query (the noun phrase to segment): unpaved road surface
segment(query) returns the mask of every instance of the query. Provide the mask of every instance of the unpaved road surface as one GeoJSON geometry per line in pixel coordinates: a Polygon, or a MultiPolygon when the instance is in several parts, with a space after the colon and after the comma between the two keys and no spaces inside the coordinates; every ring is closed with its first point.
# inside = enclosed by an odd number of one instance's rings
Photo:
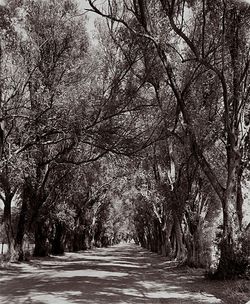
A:
{"type": "Polygon", "coordinates": [[[102,249],[97,249],[76,253],[68,253],[64,256],[33,260],[29,263],[13,264],[9,268],[0,270],[0,304],[7,304],[83,304],[118,304],[126,303],[130,304],[143,303],[153,304],[158,303],[178,304],[223,303],[218,297],[218,290],[217,297],[212,293],[208,292],[202,288],[203,279],[201,274],[193,273],[188,273],[176,269],[164,258],[149,252],[133,244],[122,244],[110,248],[102,249]]]}

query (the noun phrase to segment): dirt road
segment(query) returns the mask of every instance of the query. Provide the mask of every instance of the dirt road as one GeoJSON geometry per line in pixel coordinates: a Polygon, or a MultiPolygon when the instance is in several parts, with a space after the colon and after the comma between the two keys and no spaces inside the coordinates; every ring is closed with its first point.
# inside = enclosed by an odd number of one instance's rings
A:
{"type": "Polygon", "coordinates": [[[9,269],[0,271],[0,304],[6,304],[76,304],[99,304],[146,303],[150,304],[159,303],[177,304],[222,303],[221,300],[201,289],[202,275],[188,273],[173,268],[168,261],[133,244],[122,244],[110,248],[93,250],[77,253],[69,253],[61,257],[52,257],[45,259],[31,261],[33,262],[12,265],[9,269]]]}

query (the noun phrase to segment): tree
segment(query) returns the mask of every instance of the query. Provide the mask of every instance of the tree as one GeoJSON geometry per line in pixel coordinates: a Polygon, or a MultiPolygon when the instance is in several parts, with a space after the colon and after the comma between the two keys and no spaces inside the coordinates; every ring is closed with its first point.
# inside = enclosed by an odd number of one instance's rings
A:
{"type": "MultiPolygon", "coordinates": [[[[22,3],[12,1],[7,3],[7,8],[13,12],[12,20],[15,30],[15,44],[16,48],[11,50],[11,56],[5,70],[6,76],[4,91],[5,96],[4,105],[5,120],[7,125],[5,140],[7,144],[5,150],[5,170],[2,174],[2,184],[5,192],[14,195],[16,186],[15,179],[10,175],[14,173],[13,167],[19,167],[21,175],[17,177],[19,192],[23,192],[21,203],[17,237],[15,247],[22,257],[22,244],[28,216],[31,225],[34,220],[39,218],[39,213],[43,205],[49,197],[50,190],[47,183],[53,180],[50,175],[55,172],[56,165],[51,163],[70,151],[77,141],[77,130],[73,120],[75,117],[75,108],[64,98],[67,93],[66,87],[77,83],[76,77],[81,75],[77,69],[82,62],[88,45],[86,33],[79,18],[75,18],[76,8],[73,2],[65,1],[49,3],[48,2],[26,1],[22,3]],[[70,114],[72,116],[72,120],[67,119],[70,114]]],[[[11,222],[10,215],[10,201],[4,210],[8,210],[9,218],[5,223],[11,222]]],[[[11,231],[9,227],[6,231],[11,231]]]]}
{"type": "MultiPolygon", "coordinates": [[[[192,150],[198,163],[220,200],[223,211],[223,234],[221,242],[221,254],[218,275],[224,278],[231,275],[231,269],[228,273],[229,265],[237,260],[237,253],[239,246],[239,236],[241,228],[241,187],[240,180],[242,164],[242,149],[248,129],[242,126],[245,108],[248,98],[247,79],[249,68],[248,47],[246,35],[248,27],[249,5],[232,1],[226,3],[219,1],[212,5],[210,1],[195,2],[175,1],[138,1],[121,3],[117,1],[112,2],[107,13],[98,9],[92,0],[88,0],[93,11],[118,23],[121,27],[126,28],[139,40],[148,39],[156,50],[170,88],[174,95],[177,107],[177,118],[183,120],[192,150]],[[219,140],[224,144],[219,147],[223,150],[218,154],[219,158],[226,157],[225,169],[226,179],[222,177],[222,172],[217,173],[210,161],[197,127],[201,121],[209,123],[208,117],[202,112],[195,116],[189,105],[190,93],[197,89],[196,84],[199,79],[200,72],[211,76],[207,80],[210,84],[216,81],[220,84],[217,88],[218,96],[215,107],[219,110],[223,127],[223,135],[219,140]],[[191,76],[183,81],[180,73],[189,66],[190,61],[192,65],[191,76]]],[[[192,105],[198,110],[200,101],[196,100],[192,105]]],[[[207,101],[209,97],[204,95],[202,100],[207,101]]]]}

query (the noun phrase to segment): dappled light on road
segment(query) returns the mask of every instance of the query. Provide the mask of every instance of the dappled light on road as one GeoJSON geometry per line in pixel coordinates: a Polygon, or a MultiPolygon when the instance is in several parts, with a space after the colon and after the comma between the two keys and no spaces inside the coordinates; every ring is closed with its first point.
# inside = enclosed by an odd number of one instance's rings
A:
{"type": "Polygon", "coordinates": [[[65,271],[62,273],[58,273],[49,275],[51,279],[52,278],[61,278],[66,277],[70,278],[75,277],[94,277],[99,278],[118,277],[122,277],[128,275],[127,273],[120,272],[104,271],[98,270],[87,269],[83,270],[65,271]]]}
{"type": "Polygon", "coordinates": [[[170,267],[171,262],[164,262],[164,258],[144,250],[133,244],[122,244],[110,248],[90,250],[85,252],[73,253],[68,253],[64,256],[55,257],[55,256],[46,259],[35,260],[29,263],[12,265],[8,271],[2,271],[0,281],[0,303],[5,304],[9,303],[18,304],[27,303],[42,304],[79,304],[86,303],[90,304],[121,303],[146,303],[151,304],[156,303],[183,304],[206,303],[223,303],[212,294],[208,294],[197,289],[195,284],[196,276],[186,275],[170,267]]]}

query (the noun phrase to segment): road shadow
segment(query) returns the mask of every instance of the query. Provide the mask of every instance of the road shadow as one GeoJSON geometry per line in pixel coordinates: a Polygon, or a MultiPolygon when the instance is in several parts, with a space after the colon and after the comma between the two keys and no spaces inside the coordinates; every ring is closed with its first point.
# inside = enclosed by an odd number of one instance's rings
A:
{"type": "Polygon", "coordinates": [[[156,254],[151,253],[133,244],[122,244],[110,248],[98,249],[75,253],[68,253],[64,256],[52,257],[45,259],[37,259],[25,264],[16,264],[8,271],[2,272],[0,280],[0,303],[26,304],[30,303],[35,304],[80,304],[131,303],[147,303],[151,304],[158,303],[180,304],[209,303],[223,303],[213,295],[200,290],[200,282],[204,279],[199,275],[191,275],[174,268],[170,262],[156,254]]]}

